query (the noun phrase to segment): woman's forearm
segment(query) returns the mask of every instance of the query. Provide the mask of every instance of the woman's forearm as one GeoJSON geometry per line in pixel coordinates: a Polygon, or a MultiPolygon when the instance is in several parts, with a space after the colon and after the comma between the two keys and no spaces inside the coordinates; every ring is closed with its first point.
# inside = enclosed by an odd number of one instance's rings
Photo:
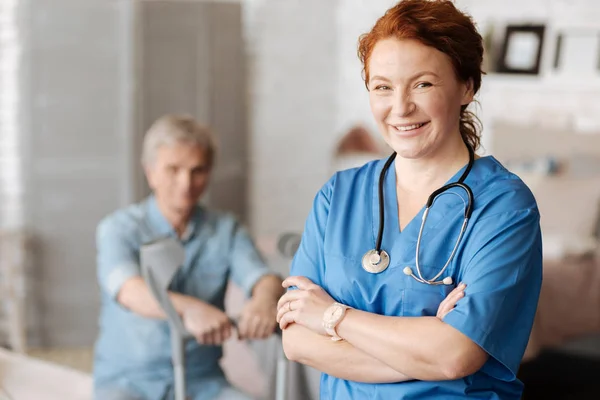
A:
{"type": "Polygon", "coordinates": [[[402,382],[412,379],[362,351],[356,348],[346,341],[334,342],[329,338],[318,334],[298,324],[292,324],[283,331],[283,339],[284,351],[289,359],[312,367],[327,374],[341,379],[367,383],[379,383],[402,382]]]}
{"type": "Polygon", "coordinates": [[[390,317],[349,309],[337,328],[337,333],[354,347],[396,370],[420,380],[445,380],[462,378],[479,370],[487,359],[487,353],[459,331],[434,317],[390,317]]]}

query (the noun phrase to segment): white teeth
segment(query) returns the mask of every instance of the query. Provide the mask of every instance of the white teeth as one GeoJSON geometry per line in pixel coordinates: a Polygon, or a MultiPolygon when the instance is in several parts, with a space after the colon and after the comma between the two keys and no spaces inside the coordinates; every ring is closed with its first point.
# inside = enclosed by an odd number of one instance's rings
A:
{"type": "Polygon", "coordinates": [[[416,129],[424,125],[423,123],[419,124],[416,124],[408,126],[395,126],[395,130],[396,129],[399,131],[407,131],[411,130],[416,129]]]}

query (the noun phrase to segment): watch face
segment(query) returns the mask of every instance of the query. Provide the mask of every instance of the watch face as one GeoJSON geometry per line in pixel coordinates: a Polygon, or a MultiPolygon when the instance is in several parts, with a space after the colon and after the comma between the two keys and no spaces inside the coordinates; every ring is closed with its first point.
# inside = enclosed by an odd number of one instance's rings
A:
{"type": "Polygon", "coordinates": [[[334,324],[340,319],[343,314],[344,311],[342,307],[338,305],[332,305],[327,311],[326,315],[326,319],[328,324],[334,324]]]}
{"type": "Polygon", "coordinates": [[[336,307],[333,311],[333,315],[331,316],[335,319],[337,319],[341,317],[343,311],[341,307],[336,307]]]}

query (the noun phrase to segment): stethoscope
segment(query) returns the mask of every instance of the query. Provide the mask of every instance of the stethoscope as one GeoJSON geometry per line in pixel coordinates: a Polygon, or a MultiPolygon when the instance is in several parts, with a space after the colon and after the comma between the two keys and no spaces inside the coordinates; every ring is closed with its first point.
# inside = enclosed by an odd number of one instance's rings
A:
{"type": "MultiPolygon", "coordinates": [[[[427,201],[417,239],[415,260],[415,264],[417,275],[414,274],[412,268],[408,266],[403,269],[404,274],[410,276],[420,283],[431,285],[450,285],[454,282],[451,277],[446,277],[441,280],[438,280],[445,271],[453,258],[464,234],[467,224],[472,212],[473,202],[473,196],[471,188],[463,182],[470,172],[474,163],[474,152],[471,146],[467,145],[469,153],[469,162],[464,172],[457,182],[451,183],[444,186],[431,193],[427,201]],[[421,240],[426,220],[430,209],[438,196],[450,189],[455,187],[463,189],[467,194],[467,200],[465,204],[464,220],[458,237],[454,247],[447,261],[440,271],[432,279],[425,279],[422,275],[419,263],[419,257],[421,240]]],[[[382,272],[388,268],[390,261],[389,255],[386,251],[381,249],[382,238],[384,229],[384,181],[385,175],[396,156],[395,151],[387,160],[380,174],[378,189],[379,211],[379,227],[376,248],[365,253],[362,259],[362,266],[368,272],[376,274],[382,272]]]]}

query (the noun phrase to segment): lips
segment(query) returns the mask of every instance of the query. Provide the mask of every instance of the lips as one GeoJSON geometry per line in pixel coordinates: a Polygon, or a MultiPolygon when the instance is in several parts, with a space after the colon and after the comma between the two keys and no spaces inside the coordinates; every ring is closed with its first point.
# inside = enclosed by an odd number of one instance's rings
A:
{"type": "Polygon", "coordinates": [[[389,125],[398,132],[400,133],[404,133],[414,131],[428,124],[428,122],[423,122],[421,123],[404,124],[392,125],[393,124],[389,125]]]}

